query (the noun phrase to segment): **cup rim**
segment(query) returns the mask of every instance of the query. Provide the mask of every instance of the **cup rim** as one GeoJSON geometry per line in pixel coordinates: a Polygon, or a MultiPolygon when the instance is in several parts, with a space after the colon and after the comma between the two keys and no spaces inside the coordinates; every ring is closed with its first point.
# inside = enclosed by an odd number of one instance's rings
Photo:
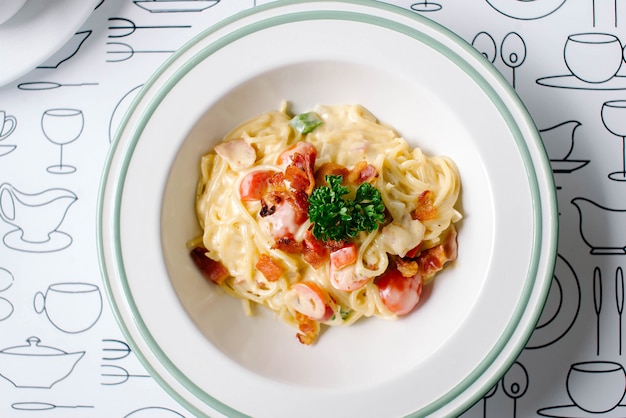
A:
{"type": "Polygon", "coordinates": [[[606,33],[600,33],[588,32],[586,33],[582,33],[572,34],[568,36],[568,41],[570,41],[582,44],[607,44],[612,43],[616,41],[619,43],[619,38],[614,35],[606,33]]]}

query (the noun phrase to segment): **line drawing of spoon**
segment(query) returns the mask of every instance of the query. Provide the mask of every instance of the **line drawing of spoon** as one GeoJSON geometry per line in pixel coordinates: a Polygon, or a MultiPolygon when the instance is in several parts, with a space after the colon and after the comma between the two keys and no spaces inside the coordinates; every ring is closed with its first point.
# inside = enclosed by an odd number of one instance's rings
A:
{"type": "Polygon", "coordinates": [[[599,267],[595,267],[593,275],[593,286],[594,308],[596,315],[596,355],[599,356],[600,354],[600,317],[602,305],[602,291],[601,272],[599,267]]]}
{"type": "Polygon", "coordinates": [[[501,45],[500,54],[503,61],[506,65],[512,69],[512,85],[514,89],[516,86],[516,68],[522,65],[526,58],[526,46],[524,41],[518,33],[514,32],[509,32],[504,38],[501,45]]]}
{"type": "Polygon", "coordinates": [[[492,63],[494,63],[496,59],[497,55],[497,46],[494,40],[489,33],[482,31],[475,36],[472,41],[472,45],[476,49],[487,59],[492,63]]]}
{"type": "Polygon", "coordinates": [[[134,55],[139,53],[144,54],[151,54],[172,53],[176,52],[172,50],[135,50],[131,45],[121,42],[107,42],[106,45],[113,46],[106,53],[114,56],[114,59],[107,59],[106,62],[122,62],[131,59],[134,55]]]}
{"type": "Polygon", "coordinates": [[[498,382],[496,382],[496,383],[483,397],[483,417],[486,418],[487,414],[487,399],[488,399],[494,396],[494,395],[497,391],[498,387],[498,382]]]}
{"type": "Polygon", "coordinates": [[[31,91],[32,90],[49,90],[58,88],[63,87],[72,87],[91,86],[95,86],[99,83],[85,83],[67,84],[63,84],[55,82],[39,81],[33,82],[26,82],[18,84],[18,89],[23,90],[31,91]]]}
{"type": "Polygon", "coordinates": [[[110,38],[120,38],[132,35],[136,30],[141,29],[176,29],[191,28],[191,25],[170,25],[148,26],[138,26],[131,20],[126,18],[118,17],[112,17],[107,20],[113,25],[108,27],[109,31],[115,33],[107,35],[110,38]]]}
{"type": "Polygon", "coordinates": [[[527,371],[521,363],[515,362],[505,374],[502,380],[503,389],[506,395],[513,400],[513,418],[515,418],[517,413],[517,399],[521,398],[527,391],[529,380],[527,371]]]}
{"type": "Polygon", "coordinates": [[[41,402],[16,402],[11,405],[13,409],[25,411],[32,411],[49,410],[59,408],[77,409],[78,408],[94,408],[94,406],[86,405],[56,405],[51,403],[41,402]]]}
{"type": "Polygon", "coordinates": [[[619,343],[619,355],[622,355],[622,317],[624,306],[624,278],[622,269],[623,268],[619,267],[616,269],[615,284],[616,302],[618,314],[618,333],[619,343]]]}

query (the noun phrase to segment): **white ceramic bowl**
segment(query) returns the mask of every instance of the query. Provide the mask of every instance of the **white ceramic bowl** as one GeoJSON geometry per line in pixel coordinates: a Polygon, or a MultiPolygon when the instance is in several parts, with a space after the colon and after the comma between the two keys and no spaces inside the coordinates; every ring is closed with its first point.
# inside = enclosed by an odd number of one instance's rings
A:
{"type": "Polygon", "coordinates": [[[22,8],[26,1],[27,0],[3,0],[0,4],[0,24],[2,24],[10,19],[22,8]]]}
{"type": "Polygon", "coordinates": [[[538,133],[521,102],[504,78],[471,46],[438,25],[404,9],[375,2],[344,1],[278,2],[246,11],[206,31],[178,52],[147,82],[122,122],[104,173],[99,210],[99,240],[104,285],[119,322],[135,352],[158,381],[195,416],[316,417],[352,417],[457,415],[475,403],[501,377],[523,348],[537,322],[551,282],[556,254],[557,218],[555,192],[550,166],[538,133]],[[199,232],[193,208],[199,158],[236,125],[253,115],[277,108],[282,100],[290,100],[296,113],[320,104],[360,103],[397,130],[412,144],[428,153],[450,155],[458,164],[463,184],[458,260],[438,277],[423,306],[397,322],[370,318],[352,327],[327,329],[315,346],[301,346],[294,337],[294,330],[264,311],[252,318],[245,317],[239,303],[203,280],[189,258],[185,243],[199,232]]]}

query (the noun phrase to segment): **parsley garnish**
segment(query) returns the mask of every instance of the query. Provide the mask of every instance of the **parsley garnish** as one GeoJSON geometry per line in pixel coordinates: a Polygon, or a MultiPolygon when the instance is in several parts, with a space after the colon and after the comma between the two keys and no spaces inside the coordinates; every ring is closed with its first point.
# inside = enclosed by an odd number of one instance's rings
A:
{"type": "Polygon", "coordinates": [[[385,209],[380,192],[369,183],[363,183],[358,187],[354,200],[346,200],[343,196],[349,193],[349,189],[341,185],[343,176],[332,176],[326,175],[325,180],[330,186],[320,186],[315,189],[309,198],[309,217],[313,225],[313,236],[324,241],[334,240],[339,241],[354,237],[361,231],[371,232],[378,228],[379,223],[383,222],[385,209]]]}

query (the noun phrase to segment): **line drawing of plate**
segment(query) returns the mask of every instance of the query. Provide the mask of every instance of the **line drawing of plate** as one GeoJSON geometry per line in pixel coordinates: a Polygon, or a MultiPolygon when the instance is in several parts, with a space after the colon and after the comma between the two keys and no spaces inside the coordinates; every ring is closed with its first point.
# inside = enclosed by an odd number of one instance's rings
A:
{"type": "Polygon", "coordinates": [[[561,339],[572,327],[578,315],[580,309],[581,291],[579,281],[571,265],[559,254],[558,254],[552,283],[545,306],[538,323],[525,348],[530,349],[543,348],[561,339]]]}
{"type": "Polygon", "coordinates": [[[486,0],[489,4],[489,5],[502,14],[515,19],[528,20],[538,19],[549,15],[558,9],[564,4],[566,0],[486,0]]]}
{"type": "Polygon", "coordinates": [[[7,155],[16,149],[17,146],[15,145],[0,145],[0,157],[7,155]]]}
{"type": "Polygon", "coordinates": [[[88,19],[99,0],[59,0],[52,2],[45,0],[29,0],[11,19],[0,26],[0,55],[3,66],[0,76],[0,85],[5,85],[34,69],[52,56],[75,35],[76,30],[88,19]],[[23,50],[28,50],[29,54],[23,54],[23,50]]]}
{"type": "Polygon", "coordinates": [[[143,84],[141,84],[133,88],[124,95],[116,105],[111,116],[109,124],[109,143],[113,142],[113,139],[123,119],[126,112],[129,108],[139,91],[143,84]]]}
{"type": "Polygon", "coordinates": [[[609,411],[601,413],[593,413],[587,412],[574,405],[565,405],[563,406],[559,406],[543,408],[538,410],[537,413],[542,416],[556,418],[590,418],[594,417],[607,418],[626,418],[626,405],[620,405],[609,411]]]}
{"type": "Polygon", "coordinates": [[[22,230],[16,229],[6,234],[3,241],[6,246],[12,249],[20,251],[41,253],[44,252],[51,252],[63,250],[69,246],[72,242],[71,236],[61,231],[54,231],[49,235],[50,239],[45,242],[32,242],[26,241],[21,238],[22,230]]]}
{"type": "Polygon", "coordinates": [[[587,160],[550,160],[551,165],[554,173],[570,173],[579,169],[587,165],[591,161],[587,160]]]}
{"type": "Polygon", "coordinates": [[[626,90],[626,76],[616,76],[606,82],[600,83],[591,83],[585,82],[572,75],[558,75],[556,76],[550,76],[537,79],[537,84],[549,87],[584,90],[626,90]]]}
{"type": "Polygon", "coordinates": [[[200,12],[216,5],[220,0],[173,0],[169,1],[165,0],[135,0],[134,3],[139,7],[152,13],[165,13],[188,12],[200,12]]]}

